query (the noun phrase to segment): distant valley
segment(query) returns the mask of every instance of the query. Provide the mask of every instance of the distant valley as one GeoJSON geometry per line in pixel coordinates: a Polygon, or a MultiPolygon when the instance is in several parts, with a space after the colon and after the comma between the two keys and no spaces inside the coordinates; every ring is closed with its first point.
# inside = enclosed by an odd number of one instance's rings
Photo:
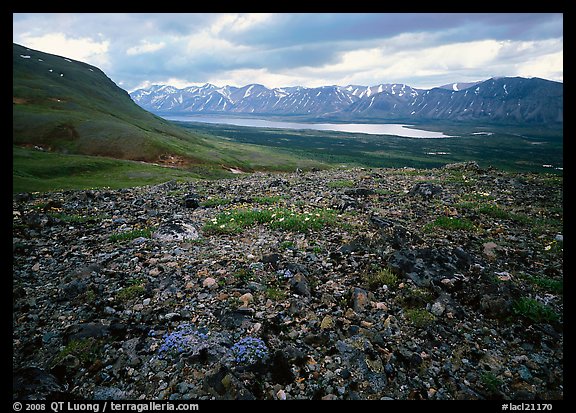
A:
{"type": "Polygon", "coordinates": [[[144,109],[159,114],[223,114],[268,115],[332,121],[388,122],[393,121],[408,122],[449,121],[505,125],[544,125],[555,128],[561,128],[563,124],[563,84],[538,78],[504,77],[469,83],[453,83],[427,90],[419,89],[403,84],[381,84],[373,86],[350,85],[346,86],[326,86],[311,88],[297,86],[271,89],[259,84],[250,84],[242,87],[228,86],[219,87],[212,84],[182,88],[166,85],[155,85],[145,89],[139,89],[130,93],[131,98],[144,109]]]}

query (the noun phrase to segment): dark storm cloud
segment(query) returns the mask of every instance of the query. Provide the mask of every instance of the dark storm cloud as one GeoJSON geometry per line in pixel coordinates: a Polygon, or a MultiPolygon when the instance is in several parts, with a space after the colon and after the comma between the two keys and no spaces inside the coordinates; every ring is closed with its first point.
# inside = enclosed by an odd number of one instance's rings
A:
{"type": "Polygon", "coordinates": [[[507,13],[498,14],[482,13],[363,13],[346,13],[324,14],[306,13],[302,14],[285,14],[274,16],[270,20],[242,34],[235,33],[231,28],[223,30],[223,35],[243,43],[267,47],[284,47],[293,45],[315,43],[332,43],[342,41],[359,41],[384,40],[408,32],[425,32],[439,34],[438,39],[455,41],[454,36],[458,36],[458,41],[483,39],[510,40],[529,40],[558,37],[563,34],[561,14],[507,13]]]}

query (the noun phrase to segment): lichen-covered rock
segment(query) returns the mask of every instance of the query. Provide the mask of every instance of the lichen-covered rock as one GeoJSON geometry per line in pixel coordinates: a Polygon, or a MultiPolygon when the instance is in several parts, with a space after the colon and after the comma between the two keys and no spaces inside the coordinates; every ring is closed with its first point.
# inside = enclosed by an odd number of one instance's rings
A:
{"type": "Polygon", "coordinates": [[[156,231],[152,235],[152,237],[161,241],[171,242],[174,241],[191,241],[199,238],[199,234],[197,228],[191,223],[178,220],[169,220],[169,221],[161,223],[156,231]]]}

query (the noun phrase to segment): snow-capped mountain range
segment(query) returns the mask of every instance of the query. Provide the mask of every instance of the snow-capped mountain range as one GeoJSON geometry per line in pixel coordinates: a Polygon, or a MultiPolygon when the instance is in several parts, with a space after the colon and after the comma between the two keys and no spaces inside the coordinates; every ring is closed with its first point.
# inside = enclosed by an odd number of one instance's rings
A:
{"type": "Polygon", "coordinates": [[[452,83],[427,90],[413,88],[405,84],[381,84],[373,86],[350,85],[346,86],[325,86],[313,88],[299,86],[271,89],[259,84],[251,84],[241,87],[229,86],[219,87],[209,83],[201,86],[191,86],[180,89],[167,85],[154,85],[148,88],[136,90],[129,94],[135,102],[146,110],[160,114],[238,114],[299,115],[321,119],[348,120],[374,119],[391,120],[428,120],[437,119],[461,121],[480,121],[516,124],[538,124],[559,125],[563,123],[563,83],[536,78],[503,77],[468,83],[452,83]]]}

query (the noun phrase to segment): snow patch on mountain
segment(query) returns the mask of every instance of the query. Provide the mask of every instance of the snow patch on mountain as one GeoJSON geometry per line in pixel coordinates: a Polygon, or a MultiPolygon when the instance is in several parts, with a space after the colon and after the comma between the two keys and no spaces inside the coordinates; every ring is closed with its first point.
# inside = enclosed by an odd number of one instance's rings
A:
{"type": "Polygon", "coordinates": [[[362,117],[385,120],[409,118],[425,120],[430,119],[472,120],[476,119],[502,121],[510,123],[555,123],[560,125],[563,121],[563,84],[536,78],[493,78],[480,82],[455,82],[427,90],[413,88],[406,84],[398,83],[367,86],[360,85],[309,87],[295,86],[271,89],[259,84],[251,84],[241,87],[227,85],[222,87],[207,83],[200,86],[191,86],[181,89],[168,85],[156,85],[129,93],[133,100],[144,109],[158,113],[236,113],[294,115],[312,115],[316,117],[351,119],[362,117]],[[513,102],[509,96],[514,96],[513,102]]]}

